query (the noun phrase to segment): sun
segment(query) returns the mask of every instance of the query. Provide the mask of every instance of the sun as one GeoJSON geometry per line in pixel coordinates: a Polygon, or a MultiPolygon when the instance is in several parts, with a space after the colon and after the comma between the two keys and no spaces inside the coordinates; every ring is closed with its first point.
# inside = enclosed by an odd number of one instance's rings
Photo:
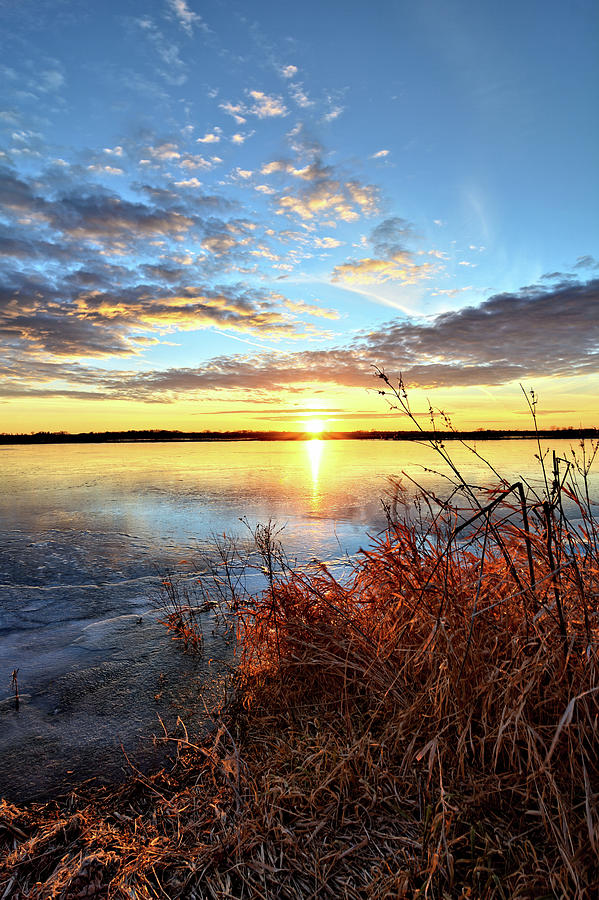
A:
{"type": "Polygon", "coordinates": [[[325,421],[318,419],[314,419],[308,420],[304,423],[304,432],[312,434],[318,434],[322,433],[325,429],[325,421]]]}

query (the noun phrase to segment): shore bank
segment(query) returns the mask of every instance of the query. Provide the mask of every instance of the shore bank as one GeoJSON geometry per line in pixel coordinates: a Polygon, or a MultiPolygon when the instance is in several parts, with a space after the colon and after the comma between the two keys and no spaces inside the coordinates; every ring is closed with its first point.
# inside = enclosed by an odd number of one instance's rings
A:
{"type": "Polygon", "coordinates": [[[359,440],[396,440],[400,441],[451,440],[461,441],[465,440],[484,441],[529,439],[538,437],[555,440],[559,439],[574,440],[587,439],[591,440],[599,438],[599,428],[575,429],[571,428],[543,430],[527,429],[488,429],[480,428],[474,431],[442,430],[383,430],[341,431],[327,430],[315,433],[299,431],[271,431],[187,432],[164,430],[141,430],[79,433],[57,432],[37,432],[29,434],[0,434],[0,445],[75,444],[102,443],[210,442],[253,441],[359,440]]]}

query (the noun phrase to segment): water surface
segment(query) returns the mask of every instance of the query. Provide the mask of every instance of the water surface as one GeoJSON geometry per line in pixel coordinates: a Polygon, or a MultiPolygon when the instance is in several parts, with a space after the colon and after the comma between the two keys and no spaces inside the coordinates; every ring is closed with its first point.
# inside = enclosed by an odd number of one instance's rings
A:
{"type": "MultiPolygon", "coordinates": [[[[192,710],[199,680],[218,686],[224,670],[185,655],[157,622],[155,609],[164,572],[194,569],[194,562],[212,551],[218,534],[247,536],[247,528],[273,520],[283,527],[281,535],[287,553],[301,564],[315,556],[339,567],[386,524],[382,500],[391,496],[390,476],[401,476],[411,489],[413,479],[443,495],[450,492],[446,471],[432,450],[410,441],[312,441],[300,442],[153,443],[20,446],[1,447],[0,528],[0,749],[5,761],[0,773],[0,795],[31,796],[65,788],[84,775],[99,770],[109,780],[124,763],[121,743],[139,764],[153,762],[148,736],[159,728],[158,714],[171,726],[179,715],[201,727],[192,710]],[[17,667],[22,699],[18,713],[11,698],[10,673],[17,667]]],[[[541,491],[542,481],[533,441],[482,442],[479,449],[510,481],[521,474],[541,491]]],[[[488,468],[457,443],[448,445],[457,464],[471,483],[487,484],[494,480],[488,468]]],[[[228,649],[214,639],[206,656],[226,657],[228,649]]],[[[562,456],[571,453],[569,443],[557,440],[555,448],[562,456]]]]}

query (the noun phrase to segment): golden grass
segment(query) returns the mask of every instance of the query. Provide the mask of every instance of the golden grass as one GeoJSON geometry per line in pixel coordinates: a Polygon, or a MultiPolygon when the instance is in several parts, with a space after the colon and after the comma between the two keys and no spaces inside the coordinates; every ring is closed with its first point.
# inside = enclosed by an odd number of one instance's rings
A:
{"type": "Polygon", "coordinates": [[[373,541],[341,584],[324,566],[307,573],[290,570],[279,558],[271,529],[256,532],[268,586],[257,598],[234,589],[230,610],[242,649],[233,698],[208,738],[174,737],[178,753],[174,766],[151,777],[135,776],[118,790],[82,791],[48,804],[0,804],[0,897],[273,898],[592,898],[599,893],[599,697],[598,660],[599,530],[586,489],[577,491],[568,468],[541,500],[506,483],[480,494],[462,510],[422,497],[431,510],[426,524],[390,517],[388,532],[373,541]],[[561,505],[566,491],[576,504],[577,524],[569,522],[561,505]]]}

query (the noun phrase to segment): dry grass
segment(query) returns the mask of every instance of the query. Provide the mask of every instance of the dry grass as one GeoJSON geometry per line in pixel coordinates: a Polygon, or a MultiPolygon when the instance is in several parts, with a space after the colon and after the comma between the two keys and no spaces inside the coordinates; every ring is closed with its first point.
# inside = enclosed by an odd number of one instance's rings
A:
{"type": "Polygon", "coordinates": [[[470,494],[461,485],[450,507],[425,494],[419,502],[430,514],[416,522],[390,517],[388,530],[362,554],[349,578],[340,584],[324,566],[308,574],[289,570],[279,557],[271,528],[255,533],[268,585],[259,597],[249,597],[235,584],[231,608],[242,649],[234,696],[211,735],[198,744],[187,736],[175,738],[178,754],[174,768],[149,778],[136,776],[116,792],[79,793],[46,805],[0,805],[0,898],[16,897],[351,898],[592,898],[599,892],[599,697],[598,658],[599,530],[586,489],[587,462],[578,460],[583,488],[576,489],[573,467],[560,466],[543,499],[503,482],[495,490],[470,494]],[[575,525],[567,519],[561,503],[567,495],[577,513],[575,525]]]}

